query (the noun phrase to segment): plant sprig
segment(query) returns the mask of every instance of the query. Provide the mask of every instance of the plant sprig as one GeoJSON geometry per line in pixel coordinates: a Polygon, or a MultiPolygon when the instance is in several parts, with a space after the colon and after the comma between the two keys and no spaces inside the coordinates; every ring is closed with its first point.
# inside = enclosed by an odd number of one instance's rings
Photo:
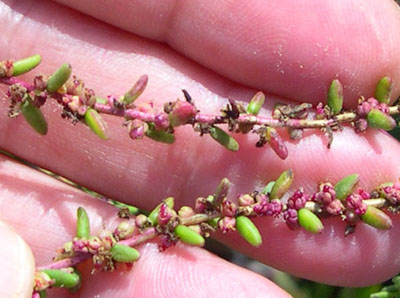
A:
{"type": "Polygon", "coordinates": [[[45,135],[48,130],[46,121],[40,109],[50,98],[56,100],[62,108],[61,115],[74,123],[83,122],[101,139],[108,140],[107,124],[100,115],[107,114],[122,117],[132,139],[147,137],[160,142],[171,144],[175,141],[174,131],[180,126],[189,125],[202,136],[208,134],[214,140],[229,150],[234,151],[239,150],[239,144],[230,133],[256,134],[259,139],[255,145],[260,148],[268,144],[282,160],[288,157],[286,142],[281,136],[281,130],[286,128],[291,139],[300,139],[305,129],[320,129],[329,137],[329,148],[333,139],[333,132],[342,130],[345,124],[351,125],[359,134],[370,128],[390,130],[397,126],[392,116],[399,114],[399,105],[389,106],[393,82],[390,77],[384,77],[377,83],[375,96],[368,99],[360,98],[358,106],[355,110],[343,110],[343,87],[338,79],[333,80],[330,86],[326,104],[320,103],[313,109],[313,105],[306,103],[296,105],[276,104],[270,116],[259,116],[260,111],[265,101],[265,93],[257,92],[248,104],[230,99],[226,107],[216,114],[204,114],[199,111],[189,93],[183,89],[184,99],[165,103],[163,107],[156,107],[148,103],[137,103],[137,99],[145,90],[148,80],[147,75],[141,76],[131,89],[119,97],[111,95],[104,99],[96,95],[94,91],[85,87],[84,82],[73,75],[71,65],[65,63],[51,75],[37,75],[31,84],[15,77],[32,70],[41,62],[39,54],[17,61],[6,60],[0,63],[0,82],[10,86],[6,96],[10,99],[9,117],[15,117],[22,114],[27,122],[41,135],[45,135]],[[229,133],[223,129],[221,125],[228,125],[229,133]]]}
{"type": "Polygon", "coordinates": [[[194,246],[203,246],[207,237],[219,230],[222,234],[237,231],[248,244],[257,247],[262,246],[262,236],[251,218],[269,216],[283,219],[291,230],[301,228],[311,233],[318,234],[324,230],[323,219],[327,217],[339,217],[346,224],[345,235],[354,232],[357,224],[361,222],[378,229],[386,230],[392,228],[392,221],[387,212],[398,213],[400,209],[400,183],[385,183],[368,192],[358,187],[359,175],[353,174],[345,177],[333,185],[328,182],[321,183],[315,192],[309,195],[305,194],[302,188],[290,192],[290,187],[294,178],[293,170],[286,170],[274,181],[269,182],[264,188],[234,197],[229,192],[231,182],[226,178],[222,179],[213,194],[196,198],[194,208],[185,205],[178,209],[174,209],[174,198],[170,197],[166,198],[147,215],[141,214],[132,215],[123,205],[118,213],[124,220],[112,231],[103,229],[97,236],[91,233],[89,217],[85,210],[80,206],[77,211],[77,221],[76,236],[57,251],[53,263],[36,268],[34,294],[38,295],[53,287],[64,287],[76,292],[82,282],[75,266],[92,258],[94,266],[93,270],[112,271],[123,264],[129,268],[139,259],[140,253],[136,248],[140,245],[156,238],[158,239],[159,250],[163,251],[179,242],[194,246]]]}

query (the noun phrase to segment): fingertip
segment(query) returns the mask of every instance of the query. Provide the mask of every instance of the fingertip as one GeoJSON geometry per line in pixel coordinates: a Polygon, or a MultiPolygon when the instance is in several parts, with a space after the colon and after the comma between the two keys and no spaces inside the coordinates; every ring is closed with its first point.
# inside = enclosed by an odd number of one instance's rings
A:
{"type": "Polygon", "coordinates": [[[0,297],[31,297],[33,287],[34,269],[35,269],[33,256],[30,248],[20,236],[9,226],[3,222],[0,221],[0,238],[3,244],[0,247],[0,297]]]}

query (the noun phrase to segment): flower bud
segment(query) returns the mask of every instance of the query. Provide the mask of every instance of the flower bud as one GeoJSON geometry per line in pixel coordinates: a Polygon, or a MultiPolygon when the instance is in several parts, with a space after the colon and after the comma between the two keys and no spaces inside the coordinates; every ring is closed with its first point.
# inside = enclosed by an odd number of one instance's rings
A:
{"type": "Polygon", "coordinates": [[[195,107],[190,103],[186,101],[182,101],[178,99],[178,100],[174,102],[170,108],[169,116],[170,124],[173,127],[179,126],[185,124],[189,122],[193,119],[197,112],[195,107]]]}
{"type": "Polygon", "coordinates": [[[235,228],[236,224],[236,219],[233,217],[225,216],[218,221],[218,226],[223,234],[227,233],[228,232],[236,230],[235,228]]]}
{"type": "Polygon", "coordinates": [[[129,133],[130,138],[134,140],[143,138],[145,135],[148,128],[147,124],[141,120],[135,119],[128,123],[128,127],[129,133]]]}
{"type": "Polygon", "coordinates": [[[174,207],[174,198],[172,197],[168,197],[161,203],[154,208],[151,212],[146,220],[150,221],[152,224],[154,226],[158,224],[158,218],[160,209],[163,204],[165,204],[167,208],[173,209],[174,207]]]}
{"type": "Polygon", "coordinates": [[[187,206],[183,206],[179,209],[178,214],[179,216],[183,218],[191,217],[191,216],[195,215],[195,214],[194,210],[191,207],[187,206]]]}
{"type": "Polygon", "coordinates": [[[238,201],[239,206],[249,206],[255,203],[255,201],[253,197],[248,194],[244,194],[244,195],[239,196],[238,201]]]}
{"type": "Polygon", "coordinates": [[[126,221],[122,221],[118,226],[115,231],[114,233],[119,240],[122,240],[130,237],[133,235],[135,228],[134,224],[131,223],[133,222],[126,221]]]}

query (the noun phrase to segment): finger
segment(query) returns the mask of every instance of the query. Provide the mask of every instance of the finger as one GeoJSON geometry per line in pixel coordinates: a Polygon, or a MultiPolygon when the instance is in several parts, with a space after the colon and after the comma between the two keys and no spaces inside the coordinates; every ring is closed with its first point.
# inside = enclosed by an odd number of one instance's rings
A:
{"type": "MultiPolygon", "coordinates": [[[[190,297],[229,297],[233,290],[236,297],[290,297],[284,291],[263,277],[227,262],[202,249],[180,245],[163,253],[159,252],[156,243],[148,243],[140,248],[141,256],[130,271],[122,270],[92,274],[90,265],[79,267],[83,275],[83,285],[78,297],[190,297]]],[[[91,228],[94,235],[104,227],[113,230],[118,222],[116,209],[96,200],[81,192],[25,167],[1,157],[0,165],[3,170],[7,168],[12,175],[0,174],[1,181],[0,196],[1,214],[26,240],[33,250],[38,266],[48,265],[55,254],[55,250],[74,237],[75,233],[76,208],[83,205],[88,211],[91,223],[91,228]]],[[[23,287],[32,289],[33,263],[29,248],[25,244],[16,234],[6,230],[4,233],[13,249],[9,251],[1,250],[3,263],[12,261],[6,268],[13,278],[1,279],[0,283],[8,287],[15,291],[23,287]],[[29,263],[23,257],[21,250],[28,251],[29,263]]],[[[49,297],[69,297],[68,290],[49,290],[49,297]]],[[[3,235],[3,226],[0,226],[0,235],[3,235]]],[[[3,297],[14,297],[12,294],[3,297]]]]}
{"type": "MultiPolygon", "coordinates": [[[[336,135],[331,151],[326,150],[326,143],[321,136],[310,134],[298,143],[289,144],[290,157],[283,163],[267,148],[261,150],[254,148],[255,138],[244,136],[239,139],[242,149],[236,154],[228,152],[209,138],[199,138],[188,128],[177,129],[177,142],[172,146],[161,145],[147,140],[131,143],[126,135],[126,131],[120,128],[120,120],[107,116],[112,134],[110,142],[100,142],[84,127],[74,127],[67,124],[54,113],[54,106],[47,106],[45,112],[52,128],[46,138],[39,138],[20,118],[12,122],[3,116],[0,120],[5,132],[0,141],[0,146],[15,153],[116,199],[134,203],[148,210],[168,195],[176,196],[178,204],[192,205],[196,197],[214,192],[217,181],[223,177],[231,179],[234,185],[232,192],[237,194],[250,191],[277,177],[284,169],[293,168],[296,176],[294,187],[304,186],[307,191],[314,190],[318,182],[328,179],[334,183],[345,175],[356,172],[362,176],[362,186],[369,189],[386,180],[393,181],[397,179],[399,170],[395,157],[400,146],[384,134],[371,132],[362,137],[354,134],[350,128],[336,135]]],[[[131,83],[131,78],[135,78],[144,72],[150,75],[152,87],[145,92],[144,98],[156,98],[155,103],[161,105],[161,100],[168,98],[175,99],[182,87],[191,90],[199,109],[216,112],[222,107],[225,96],[236,98],[249,98],[253,91],[230,83],[211,74],[196,66],[179,59],[160,45],[149,43],[90,20],[79,19],[77,15],[56,5],[43,6],[39,11],[31,11],[25,19],[20,19],[21,10],[14,13],[2,7],[8,21],[20,20],[19,27],[12,26],[4,28],[4,41],[18,33],[25,47],[20,47],[17,41],[0,47],[6,57],[28,55],[26,47],[31,42],[30,52],[46,52],[45,61],[40,69],[51,73],[56,65],[68,60],[76,67],[77,74],[86,78],[86,83],[105,95],[110,92],[122,94],[131,83]],[[56,30],[46,30],[42,25],[50,22],[47,16],[52,16],[54,27],[63,29],[62,34],[56,30]],[[109,38],[106,44],[102,39],[106,34],[109,38]],[[136,51],[136,55],[127,54],[136,51]],[[63,51],[62,58],[58,51],[63,51]]],[[[325,282],[358,285],[375,282],[385,279],[398,270],[398,265],[389,258],[378,258],[381,262],[372,267],[377,259],[372,255],[355,264],[346,263],[347,258],[358,259],[360,249],[336,253],[346,255],[341,264],[344,273],[338,277],[335,271],[322,267],[320,271],[308,272],[306,276],[311,279],[320,279],[322,275],[325,282]],[[373,268],[369,271],[364,270],[367,265],[373,268]],[[355,277],[351,270],[358,272],[355,277]]],[[[291,246],[281,247],[277,243],[273,251],[255,250],[251,253],[263,262],[272,262],[283,270],[299,272],[305,268],[295,268],[290,260],[315,257],[318,263],[321,258],[313,253],[318,246],[304,240],[302,250],[293,251],[291,246]]],[[[334,245],[342,233],[339,227],[332,233],[325,233],[319,237],[329,245],[334,245]]],[[[398,255],[397,246],[386,247],[380,242],[378,251],[385,255],[398,255]]],[[[368,245],[370,239],[356,233],[357,249],[368,245]]],[[[264,238],[268,236],[269,230],[277,227],[275,222],[265,218],[264,238]]],[[[343,245],[349,243],[343,238],[343,245]]],[[[245,249],[236,243],[235,247],[245,249]]],[[[4,116],[7,107],[3,106],[4,116]]]]}
{"type": "Polygon", "coordinates": [[[0,297],[25,297],[30,298],[32,294],[34,271],[35,268],[32,253],[29,247],[19,235],[9,226],[0,220],[0,237],[2,240],[2,244],[0,247],[0,297]]]}
{"type": "MultiPolygon", "coordinates": [[[[393,0],[378,1],[371,0],[309,1],[287,1],[275,0],[271,1],[255,0],[243,2],[233,1],[165,1],[161,4],[157,1],[99,1],[59,0],[57,1],[126,30],[151,39],[165,42],[173,48],[188,57],[228,78],[240,83],[297,100],[316,102],[323,100],[330,82],[337,77],[345,84],[345,99],[355,103],[360,95],[371,96],[377,81],[385,75],[393,76],[397,82],[400,78],[400,73],[397,66],[400,61],[400,39],[398,31],[400,24],[400,10],[393,0]]],[[[396,88],[396,98],[400,89],[396,88]]]]}

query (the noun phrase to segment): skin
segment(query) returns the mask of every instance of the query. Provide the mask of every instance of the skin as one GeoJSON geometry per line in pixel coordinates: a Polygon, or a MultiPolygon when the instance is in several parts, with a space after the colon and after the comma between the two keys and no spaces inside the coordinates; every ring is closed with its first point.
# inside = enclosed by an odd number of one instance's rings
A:
{"type": "MultiPolygon", "coordinates": [[[[153,100],[156,106],[180,96],[182,87],[189,90],[198,108],[205,112],[216,112],[225,104],[228,97],[246,101],[259,89],[268,93],[265,114],[275,101],[322,102],[330,81],[338,76],[344,85],[345,106],[353,107],[360,95],[371,96],[378,79],[387,74],[399,83],[400,38],[398,33],[400,13],[394,1],[297,1],[295,6],[289,1],[168,1],[65,1],[71,8],[49,1],[9,1],[0,1],[0,20],[3,25],[0,46],[1,57],[24,57],[36,53],[42,54],[44,60],[37,71],[49,74],[65,61],[71,63],[75,73],[100,95],[123,94],[141,74],[149,74],[150,82],[140,101],[153,100]]],[[[72,126],[54,113],[55,105],[45,105],[44,110],[50,128],[47,137],[40,137],[19,118],[11,121],[7,117],[7,102],[0,106],[0,147],[115,199],[150,209],[166,196],[174,196],[179,204],[193,205],[195,197],[212,193],[221,178],[228,177],[233,183],[231,195],[250,191],[277,177],[284,170],[292,168],[295,174],[294,188],[303,186],[307,192],[314,191],[318,182],[328,180],[335,182],[347,174],[358,173],[362,180],[360,186],[369,189],[381,183],[398,179],[400,170],[397,160],[400,148],[397,142],[385,133],[372,131],[357,136],[349,127],[336,134],[330,151],[326,147],[327,139],[320,133],[307,133],[301,141],[288,143],[289,157],[283,162],[268,148],[256,149],[254,136],[238,136],[241,148],[237,153],[229,152],[206,136],[200,138],[188,127],[177,129],[176,144],[169,146],[145,140],[131,142],[119,119],[107,116],[111,136],[108,142],[101,141],[82,125],[72,126]]],[[[110,225],[115,221],[115,210],[91,200],[85,195],[3,158],[0,162],[0,218],[16,230],[0,225],[4,247],[0,248],[2,263],[0,274],[7,276],[9,267],[15,270],[13,282],[0,280],[1,297],[22,296],[30,290],[29,278],[34,267],[29,248],[21,243],[18,233],[32,249],[37,266],[48,263],[55,249],[73,237],[75,209],[85,205],[95,226],[110,225]],[[25,266],[15,266],[23,257],[25,266]]],[[[251,248],[235,234],[219,237],[230,246],[277,268],[308,279],[341,286],[364,286],[380,282],[400,272],[399,219],[393,216],[394,227],[384,233],[360,224],[355,234],[345,238],[343,234],[344,225],[337,219],[325,220],[325,231],[316,236],[303,231],[291,231],[279,220],[264,218],[255,220],[265,240],[260,248],[251,248]]],[[[157,252],[155,244],[147,244],[140,249],[143,256],[130,272],[90,275],[90,268],[83,267],[85,285],[78,296],[89,297],[103,294],[107,297],[163,295],[177,297],[229,296],[234,291],[240,296],[281,297],[288,296],[266,279],[221,260],[201,249],[179,246],[163,254],[157,252]]],[[[49,296],[61,297],[67,293],[55,291],[49,296]]],[[[392,98],[398,98],[400,90],[396,87],[392,98]]]]}

